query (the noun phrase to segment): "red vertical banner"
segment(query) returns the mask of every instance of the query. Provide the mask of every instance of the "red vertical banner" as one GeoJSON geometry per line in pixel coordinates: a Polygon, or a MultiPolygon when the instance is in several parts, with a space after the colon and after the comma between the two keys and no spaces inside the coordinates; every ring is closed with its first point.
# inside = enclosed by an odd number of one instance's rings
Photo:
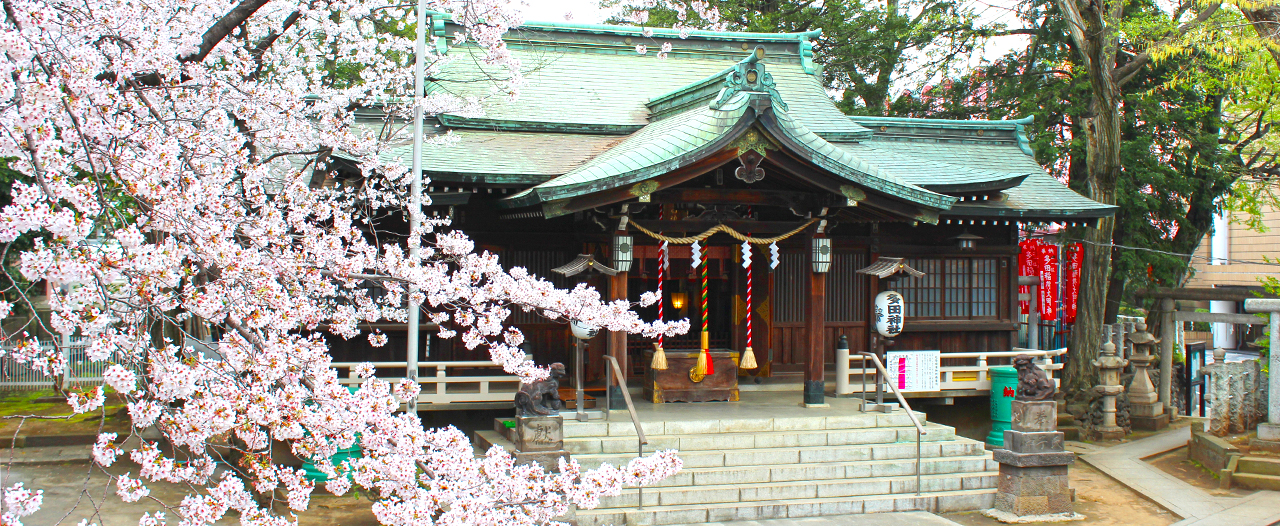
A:
{"type": "Polygon", "coordinates": [[[1059,246],[1048,244],[1040,244],[1038,252],[1038,269],[1041,280],[1039,299],[1039,309],[1042,321],[1052,321],[1057,319],[1057,315],[1059,256],[1059,246]]]}
{"type": "Polygon", "coordinates": [[[1074,323],[1076,318],[1082,267],[1083,251],[1083,243],[1073,243],[1068,246],[1065,261],[1064,278],[1063,319],[1064,323],[1074,323]]]}
{"type": "MultiPolygon", "coordinates": [[[[1037,239],[1029,239],[1019,242],[1020,249],[1018,257],[1018,276],[1038,276],[1037,268],[1038,256],[1038,248],[1041,242],[1037,239]]],[[[1019,300],[1020,309],[1023,315],[1029,314],[1029,301],[1023,300],[1019,300]]],[[[1018,290],[1018,294],[1030,294],[1030,288],[1026,285],[1019,285],[1018,290]]]]}

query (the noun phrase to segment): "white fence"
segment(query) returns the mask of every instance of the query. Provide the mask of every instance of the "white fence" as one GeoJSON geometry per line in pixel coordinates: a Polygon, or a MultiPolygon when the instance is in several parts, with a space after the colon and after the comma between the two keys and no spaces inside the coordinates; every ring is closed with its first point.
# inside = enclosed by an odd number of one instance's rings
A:
{"type": "MultiPolygon", "coordinates": [[[[1056,371],[1060,371],[1064,365],[1060,363],[1053,363],[1052,358],[1066,353],[1066,348],[1047,351],[1015,348],[1009,352],[942,353],[941,359],[954,364],[939,366],[940,388],[941,392],[972,391],[976,394],[987,393],[992,389],[989,373],[991,359],[1010,359],[1016,356],[1025,354],[1036,358],[1037,365],[1048,373],[1056,385],[1060,385],[1060,379],[1054,377],[1056,371]],[[956,361],[972,362],[955,365],[956,361]]],[[[862,394],[865,380],[865,392],[875,392],[875,369],[862,363],[865,358],[845,350],[837,350],[836,395],[862,394]],[[848,369],[839,366],[841,359],[848,369]],[[858,362],[856,367],[854,361],[858,362]]]]}
{"type": "MultiPolygon", "coordinates": [[[[46,375],[42,372],[31,367],[31,362],[19,363],[7,348],[5,355],[0,358],[0,390],[35,390],[52,388],[55,384],[55,377],[46,375]]],[[[85,355],[86,346],[82,338],[71,338],[64,347],[64,352],[70,367],[62,375],[63,385],[101,384],[103,371],[109,364],[104,361],[92,362],[85,355]]],[[[46,352],[55,350],[57,347],[53,341],[39,341],[39,347],[46,352]]]]}
{"type": "MultiPolygon", "coordinates": [[[[520,377],[504,373],[500,366],[491,361],[450,361],[446,362],[419,362],[419,382],[421,390],[418,400],[419,404],[512,404],[520,384],[520,377]],[[471,371],[467,374],[451,373],[451,369],[455,371],[462,369],[471,371]],[[486,374],[474,374],[481,371],[486,374]]],[[[358,385],[363,382],[352,370],[362,362],[336,362],[331,365],[339,371],[340,382],[347,385],[358,385]]],[[[375,368],[406,369],[406,362],[371,362],[375,368]]],[[[392,381],[391,377],[379,375],[382,379],[392,381]]]]}

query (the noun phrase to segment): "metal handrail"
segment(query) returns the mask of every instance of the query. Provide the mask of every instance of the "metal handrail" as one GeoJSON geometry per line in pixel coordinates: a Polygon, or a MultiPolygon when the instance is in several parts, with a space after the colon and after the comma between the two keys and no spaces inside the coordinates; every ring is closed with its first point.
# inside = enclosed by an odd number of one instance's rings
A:
{"type": "MultiPolygon", "coordinates": [[[[879,372],[884,384],[888,385],[900,404],[905,410],[907,415],[913,424],[917,431],[915,469],[917,495],[921,495],[921,472],[920,467],[922,446],[921,441],[922,436],[927,433],[915,415],[910,406],[894,384],[888,381],[889,376],[884,366],[875,354],[866,352],[858,352],[857,354],[871,360],[879,372]]],[[[863,411],[865,411],[866,403],[864,387],[863,411]]]]}
{"type": "MultiPolygon", "coordinates": [[[[606,381],[605,400],[606,409],[605,414],[607,420],[611,421],[612,382],[611,378],[616,376],[624,401],[638,437],[638,456],[643,456],[643,448],[648,442],[640,423],[626,384],[624,375],[615,357],[605,354],[604,358],[612,365],[607,370],[605,376],[606,381]],[[609,375],[609,371],[614,372],[613,376],[609,375]]],[[[643,509],[643,486],[637,486],[638,492],[638,509],[643,509]]]]}

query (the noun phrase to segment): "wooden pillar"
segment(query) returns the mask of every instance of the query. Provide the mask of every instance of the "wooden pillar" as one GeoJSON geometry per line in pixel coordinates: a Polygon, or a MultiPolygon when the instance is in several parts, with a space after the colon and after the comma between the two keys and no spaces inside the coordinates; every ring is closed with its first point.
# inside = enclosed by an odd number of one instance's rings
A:
{"type": "Polygon", "coordinates": [[[809,295],[806,310],[806,328],[808,340],[804,382],[804,403],[808,405],[825,403],[825,384],[824,380],[825,350],[824,334],[825,330],[825,297],[826,273],[813,272],[812,261],[813,257],[812,250],[808,250],[809,256],[808,260],[810,277],[809,295]]]}
{"type": "MultiPolygon", "coordinates": [[[[624,373],[629,376],[631,373],[627,356],[627,333],[623,331],[610,331],[607,344],[607,353],[617,360],[624,373]]],[[[628,299],[628,272],[619,272],[614,276],[610,277],[609,300],[628,299]]]]}

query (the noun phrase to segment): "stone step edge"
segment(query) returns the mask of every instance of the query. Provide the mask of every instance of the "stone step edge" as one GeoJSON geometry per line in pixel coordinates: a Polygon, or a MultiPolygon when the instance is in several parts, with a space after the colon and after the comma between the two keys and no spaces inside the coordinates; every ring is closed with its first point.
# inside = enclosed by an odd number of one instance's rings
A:
{"type": "MultiPolygon", "coordinates": [[[[914,464],[914,459],[885,459],[883,460],[871,460],[828,462],[817,462],[731,466],[687,467],[681,469],[680,473],[714,473],[744,470],[753,470],[783,468],[843,467],[866,465],[870,466],[903,463],[904,460],[914,464]]],[[[922,466],[933,463],[952,461],[963,461],[992,460],[990,456],[978,455],[963,455],[965,456],[941,457],[922,457],[921,462],[922,466]]],[[[963,474],[976,473],[972,471],[954,471],[953,474],[963,474]]],[[[810,479],[814,480],[833,480],[831,479],[810,479]]],[[[852,480],[843,478],[839,480],[852,480]]]]}
{"type": "MultiPolygon", "coordinates": [[[[828,446],[793,446],[754,448],[707,449],[677,450],[681,453],[722,453],[726,452],[743,453],[758,453],[783,450],[789,451],[794,450],[809,451],[858,448],[867,448],[914,445],[915,441],[905,442],[890,442],[828,446]]],[[[981,442],[957,436],[954,440],[928,442],[922,442],[922,450],[932,445],[981,444],[981,442]]],[[[621,452],[617,453],[573,453],[574,458],[588,458],[611,457],[622,455],[634,455],[634,453],[621,452]]],[[[949,458],[959,455],[929,455],[925,452],[921,458],[949,458]]],[[[646,445],[646,453],[654,452],[650,445],[646,445]]]]}
{"type": "Polygon", "coordinates": [[[655,505],[647,506],[642,510],[633,507],[627,508],[597,508],[589,510],[576,510],[578,516],[588,515],[623,513],[645,513],[667,511],[694,511],[702,509],[719,508],[735,508],[761,506],[776,506],[805,505],[829,503],[863,501],[917,497],[923,498],[934,497],[991,494],[997,493],[997,488],[983,488],[981,489],[955,490],[931,492],[922,492],[919,496],[913,492],[841,497],[828,497],[723,503],[713,503],[690,505],[686,504],[674,505],[655,505]]]}
{"type": "MultiPolygon", "coordinates": [[[[698,433],[712,434],[727,433],[750,433],[839,430],[873,429],[891,427],[914,427],[908,422],[904,424],[876,425],[843,425],[836,423],[834,427],[829,427],[825,421],[828,417],[818,417],[782,418],[781,420],[790,420],[807,421],[823,419],[823,426],[815,429],[773,429],[775,422],[768,423],[769,429],[749,429],[750,424],[779,420],[774,418],[716,419],[718,423],[730,422],[732,427],[738,429],[727,431],[703,431],[698,433]]],[[[607,428],[608,424],[618,424],[619,428],[626,429],[624,433],[634,437],[634,425],[627,419],[611,421],[607,420],[579,421],[567,415],[563,420],[565,436],[593,436],[591,435],[573,435],[572,429],[606,424],[605,434],[596,436],[620,436],[609,434],[607,428]]],[[[906,417],[906,413],[881,413],[869,412],[852,415],[872,419],[878,423],[880,418],[901,420],[906,417]]],[[[697,420],[656,420],[658,421],[641,422],[642,426],[647,425],[654,426],[659,423],[663,424],[664,432],[654,434],[665,434],[666,423],[705,422],[697,420]]],[[[917,411],[916,415],[923,426],[934,425],[948,427],[941,424],[927,422],[925,414],[917,411]]],[[[862,424],[867,422],[856,422],[862,424]]],[[[833,418],[843,418],[838,416],[833,418]]]]}
{"type": "MultiPolygon", "coordinates": [[[[700,490],[717,490],[739,488],[744,486],[777,488],[812,485],[831,485],[841,483],[873,481],[879,482],[914,481],[915,475],[899,475],[872,477],[806,480],[728,484],[689,485],[679,486],[645,486],[645,493],[652,492],[657,493],[695,489],[700,490]]],[[[921,480],[933,480],[959,476],[964,477],[999,477],[999,471],[984,470],[973,472],[954,472],[935,474],[921,474],[921,480]]],[[[624,488],[621,495],[635,494],[639,492],[638,488],[624,488]]]]}
{"type": "MultiPolygon", "coordinates": [[[[652,439],[659,438],[734,437],[745,436],[812,435],[838,433],[851,433],[889,430],[896,431],[915,431],[914,426],[907,426],[892,426],[857,428],[780,431],[705,433],[687,433],[673,434],[669,433],[653,434],[646,434],[646,438],[652,439]]],[[[634,428],[630,428],[631,432],[613,435],[588,435],[572,436],[567,433],[563,436],[565,441],[583,441],[613,439],[636,439],[634,428]]],[[[953,426],[925,425],[924,441],[937,441],[926,438],[932,436],[928,431],[949,431],[946,436],[956,436],[953,426]]]]}
{"type": "MultiPolygon", "coordinates": [[[[1254,473],[1238,473],[1232,474],[1232,487],[1243,486],[1249,489],[1260,490],[1271,490],[1275,491],[1280,490],[1280,476],[1254,473]]],[[[660,487],[653,487],[654,491],[660,487]]],[[[679,487],[690,487],[688,486],[676,486],[679,487]]]]}
{"type": "MultiPolygon", "coordinates": [[[[776,448],[754,448],[732,449],[733,452],[763,453],[783,449],[789,450],[794,449],[807,451],[858,448],[870,448],[890,446],[909,445],[915,442],[896,442],[892,443],[856,444],[837,446],[803,446],[776,448]]],[[[964,437],[957,437],[958,440],[930,442],[925,444],[939,444],[938,455],[933,455],[925,452],[921,459],[931,459],[944,460],[981,458],[988,459],[992,458],[989,451],[982,455],[942,455],[941,446],[947,444],[958,444],[981,443],[964,437]]],[[[622,453],[571,453],[572,457],[580,462],[593,460],[606,461],[623,458],[629,461],[636,453],[624,452],[622,453]]],[[[475,432],[475,438],[482,438],[491,445],[501,446],[508,451],[514,451],[514,445],[496,432],[491,430],[480,430],[475,432]]],[[[831,464],[831,462],[798,462],[781,464],[750,464],[734,466],[707,466],[689,469],[733,468],[742,469],[754,467],[779,465],[792,466],[831,464]]],[[[911,461],[914,457],[895,459],[870,459],[839,462],[858,463],[896,462],[911,461]]],[[[706,454],[723,453],[723,450],[687,450],[692,452],[706,454]]],[[[481,449],[480,440],[473,440],[473,449],[481,449]]],[[[644,452],[650,454],[655,451],[651,449],[644,452]]],[[[482,455],[483,449],[476,454],[482,455]]]]}
{"type": "MultiPolygon", "coordinates": [[[[649,437],[645,449],[677,449],[681,451],[739,451],[767,449],[818,447],[834,448],[838,447],[915,444],[917,440],[893,434],[892,438],[884,437],[880,440],[839,444],[828,444],[759,446],[754,442],[737,444],[731,439],[718,439],[712,435],[701,437],[684,437],[691,440],[683,440],[677,437],[649,437]],[[683,447],[681,442],[688,442],[683,447]]],[[[571,451],[582,451],[582,454],[610,454],[602,452],[587,452],[582,450],[602,450],[607,445],[611,448],[622,446],[627,450],[633,450],[639,445],[635,437],[599,437],[605,440],[590,439],[586,440],[564,439],[565,449],[571,451]]],[[[922,448],[932,444],[961,444],[978,442],[958,435],[921,440],[922,448]]]]}
{"type": "MultiPolygon", "coordinates": [[[[889,459],[831,462],[804,462],[796,463],[731,466],[691,467],[681,469],[679,473],[713,473],[748,469],[775,468],[780,467],[795,468],[816,467],[820,466],[845,467],[856,465],[874,465],[895,464],[907,461],[914,464],[914,458],[910,459],[889,459]]],[[[946,457],[921,457],[921,465],[934,462],[955,461],[967,460],[971,461],[980,460],[992,460],[992,456],[988,455],[966,455],[946,457]]],[[[971,472],[953,472],[957,473],[973,473],[971,472]]],[[[573,455],[574,459],[580,455],[573,455]]],[[[825,479],[813,479],[817,480],[827,480],[825,479]]]]}

